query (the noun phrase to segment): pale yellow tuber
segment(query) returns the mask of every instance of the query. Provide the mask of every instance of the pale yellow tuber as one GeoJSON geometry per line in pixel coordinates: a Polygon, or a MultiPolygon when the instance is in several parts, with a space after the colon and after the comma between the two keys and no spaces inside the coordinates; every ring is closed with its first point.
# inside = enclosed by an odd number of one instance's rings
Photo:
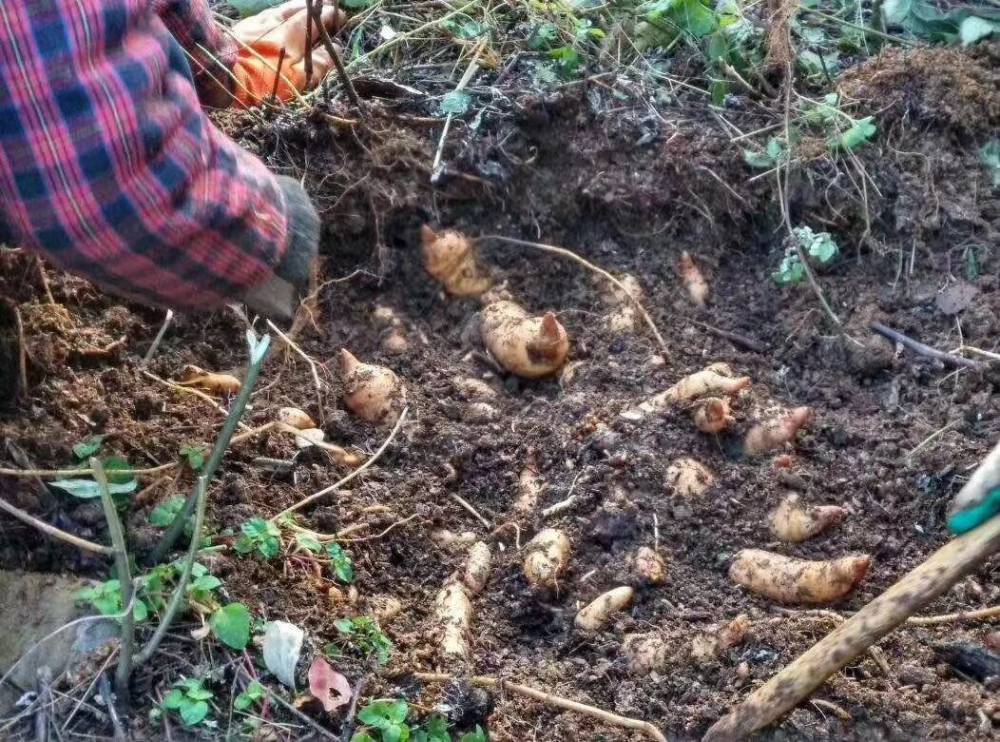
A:
{"type": "Polygon", "coordinates": [[[700,307],[705,305],[709,294],[709,285],[701,271],[688,252],[684,251],[681,255],[678,264],[678,272],[692,302],[700,307]]]}
{"type": "Polygon", "coordinates": [[[579,611],[574,621],[576,628],[585,633],[596,633],[606,626],[612,619],[616,613],[630,606],[634,598],[634,589],[625,585],[608,591],[601,595],[579,611]]]}
{"type": "Polygon", "coordinates": [[[660,585],[666,582],[667,576],[667,565],[663,557],[649,546],[642,546],[637,551],[632,561],[633,572],[637,581],[641,585],[660,585]]]}
{"type": "Polygon", "coordinates": [[[693,420],[697,429],[704,433],[717,434],[729,428],[734,421],[731,414],[728,400],[716,397],[706,397],[696,402],[693,414],[693,420]]]}
{"type": "Polygon", "coordinates": [[[729,576],[735,582],[754,592],[780,602],[792,604],[822,604],[834,602],[844,597],[854,589],[867,574],[871,560],[867,555],[849,556],[823,561],[813,561],[794,558],[756,549],[744,549],[738,553],[729,570],[729,576]]]}
{"type": "Polygon", "coordinates": [[[797,494],[789,494],[769,515],[771,530],[775,537],[783,541],[797,543],[809,539],[843,520],[848,512],[844,507],[830,505],[820,506],[805,506],[797,494]]]}
{"type": "Polygon", "coordinates": [[[522,307],[510,301],[500,301],[489,304],[481,312],[481,336],[485,346],[500,365],[509,372],[525,378],[538,378],[554,375],[565,363],[569,350],[569,340],[566,331],[551,312],[539,317],[530,317],[522,307]]]}
{"type": "Polygon", "coordinates": [[[476,261],[472,241],[464,235],[455,231],[436,232],[426,224],[421,227],[421,236],[425,268],[429,274],[443,285],[449,294],[462,297],[482,295],[492,283],[489,277],[483,275],[476,261]]]}
{"type": "Polygon", "coordinates": [[[280,422],[300,430],[311,429],[316,428],[316,424],[313,420],[307,413],[300,409],[292,407],[283,407],[278,410],[277,419],[280,422]]]}
{"type": "Polygon", "coordinates": [[[695,459],[688,457],[683,457],[674,461],[668,468],[666,474],[667,485],[673,489],[675,493],[686,498],[698,497],[708,490],[715,482],[715,476],[711,471],[695,459]]]}
{"type": "Polygon", "coordinates": [[[470,655],[469,640],[472,618],[472,605],[466,587],[458,580],[450,580],[438,594],[435,603],[435,612],[436,620],[442,631],[441,650],[445,658],[467,660],[470,655]]]}
{"type": "Polygon", "coordinates": [[[615,308],[606,318],[607,329],[614,334],[634,332],[642,320],[640,313],[636,305],[636,301],[641,301],[642,295],[642,289],[633,275],[625,274],[620,279],[620,283],[625,287],[626,293],[616,286],[614,286],[608,296],[609,303],[614,304],[615,308]]]}
{"type": "Polygon", "coordinates": [[[523,568],[526,579],[531,585],[553,589],[557,587],[558,579],[568,566],[570,555],[570,541],[563,532],[552,528],[546,528],[539,532],[526,544],[523,568]]]}
{"type": "Polygon", "coordinates": [[[652,397],[638,406],[636,416],[640,417],[652,413],[662,413],[676,405],[688,403],[705,396],[732,396],[749,387],[751,382],[749,376],[737,377],[729,365],[724,363],[714,363],[702,370],[684,377],[668,389],[652,397]]]}
{"type": "Polygon", "coordinates": [[[362,363],[356,357],[346,350],[341,350],[340,363],[340,372],[344,385],[344,404],[350,411],[367,421],[383,424],[393,424],[406,403],[405,387],[396,374],[386,367],[362,363]]]}
{"type": "Polygon", "coordinates": [[[783,447],[787,443],[793,441],[798,431],[809,423],[812,417],[811,407],[799,407],[792,410],[784,416],[761,423],[751,428],[745,435],[743,449],[744,454],[748,456],[758,456],[783,447]]]}
{"type": "Polygon", "coordinates": [[[472,377],[459,377],[452,380],[452,385],[456,392],[464,398],[468,400],[489,400],[495,398],[497,394],[493,387],[483,380],[472,377]]]}
{"type": "Polygon", "coordinates": [[[484,541],[478,541],[470,548],[463,575],[462,580],[469,592],[473,595],[480,593],[485,587],[490,577],[491,563],[491,552],[489,547],[484,541]]]}
{"type": "Polygon", "coordinates": [[[382,625],[386,625],[395,619],[403,610],[403,605],[401,601],[393,596],[387,595],[381,595],[369,598],[366,602],[374,618],[382,625]]]}
{"type": "Polygon", "coordinates": [[[469,546],[476,542],[477,538],[474,532],[470,531],[465,531],[459,534],[447,529],[440,529],[431,532],[431,540],[439,547],[448,550],[452,550],[469,546]]]}
{"type": "Polygon", "coordinates": [[[546,485],[536,470],[536,464],[533,457],[529,457],[527,464],[519,475],[517,488],[518,496],[513,506],[517,512],[527,514],[533,512],[536,508],[541,495],[546,485]]]}
{"type": "Polygon", "coordinates": [[[743,643],[750,629],[750,620],[745,614],[740,614],[720,629],[711,630],[697,636],[691,641],[690,650],[690,657],[695,664],[704,666],[714,663],[722,654],[730,649],[743,643]]]}
{"type": "Polygon", "coordinates": [[[222,395],[235,395],[240,391],[242,384],[240,380],[233,375],[220,373],[208,372],[194,365],[188,365],[183,368],[182,380],[176,383],[180,386],[194,387],[210,393],[222,395]]]}

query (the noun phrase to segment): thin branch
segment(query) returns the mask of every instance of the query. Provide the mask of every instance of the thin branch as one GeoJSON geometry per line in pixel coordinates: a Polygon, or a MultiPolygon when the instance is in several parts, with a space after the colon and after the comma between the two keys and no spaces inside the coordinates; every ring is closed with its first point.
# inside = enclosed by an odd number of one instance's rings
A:
{"type": "Polygon", "coordinates": [[[367,112],[356,91],[338,50],[321,19],[323,0],[316,0],[316,5],[314,11],[314,20],[318,27],[320,38],[334,65],[340,79],[351,102],[361,119],[366,121],[368,117],[367,112]]]}
{"type": "MultiPolygon", "coordinates": [[[[472,684],[500,689],[537,700],[551,706],[580,713],[612,725],[637,731],[658,742],[666,742],[667,738],[652,724],[643,720],[618,715],[596,707],[581,703],[544,691],[527,686],[487,676],[473,676],[470,680],[472,684]]],[[[457,677],[451,674],[414,672],[413,677],[426,682],[447,682],[457,677]]]]}
{"type": "Polygon", "coordinates": [[[114,555],[114,550],[110,547],[89,541],[69,533],[47,523],[33,516],[0,498],[0,508],[25,523],[32,526],[50,536],[70,544],[82,550],[107,556],[114,555]]]}
{"type": "Polygon", "coordinates": [[[207,499],[207,478],[204,474],[198,477],[195,493],[196,499],[195,520],[190,543],[183,567],[173,594],[161,620],[153,635],[135,657],[134,662],[136,667],[143,665],[153,656],[175,617],[186,594],[186,588],[190,578],[195,558],[200,545],[207,499]]]}
{"type": "MultiPolygon", "coordinates": [[[[227,410],[207,394],[195,388],[178,384],[162,378],[142,368],[141,371],[142,375],[167,387],[179,392],[195,396],[205,401],[212,406],[223,415],[228,415],[227,410]]],[[[240,427],[244,429],[250,429],[241,423],[240,427]]]]}
{"type": "MultiPolygon", "coordinates": [[[[56,478],[93,476],[94,469],[56,469],[52,470],[0,468],[0,475],[22,478],[56,478]]],[[[118,474],[136,477],[155,475],[179,466],[177,461],[145,469],[128,469],[116,470],[118,474]]]]}
{"type": "Polygon", "coordinates": [[[939,361],[943,364],[955,367],[983,370],[989,366],[983,363],[935,349],[913,339],[878,322],[873,322],[870,326],[871,330],[919,354],[939,361]]]}
{"type": "Polygon", "coordinates": [[[369,468],[378,460],[399,432],[408,413],[409,408],[405,406],[389,435],[372,457],[356,469],[335,483],[312,494],[292,505],[269,519],[273,523],[309,505],[327,495],[339,489],[369,468]]]}
{"type": "Polygon", "coordinates": [[[913,616],[907,619],[907,625],[924,626],[931,626],[949,623],[958,623],[972,621],[990,620],[1000,617],[1000,606],[994,606],[989,608],[930,616],[913,616]]]}
{"type": "Polygon", "coordinates": [[[453,500],[482,523],[482,525],[488,529],[492,529],[492,524],[475,509],[470,503],[460,496],[455,493],[449,492],[448,495],[453,500]]]}
{"type": "Polygon", "coordinates": [[[586,260],[570,250],[552,245],[496,235],[486,235],[478,238],[477,242],[488,240],[530,248],[566,257],[576,262],[607,280],[617,288],[635,305],[660,346],[664,356],[669,355],[669,349],[663,337],[643,305],[624,284],[604,269],[586,260]]]}
{"type": "MultiPolygon", "coordinates": [[[[128,552],[122,527],[108,484],[108,480],[102,464],[98,458],[90,457],[90,463],[98,488],[114,551],[114,561],[122,595],[122,604],[132,605],[134,600],[134,587],[130,572],[128,552]]],[[[128,716],[130,701],[129,683],[131,672],[131,659],[134,643],[134,611],[130,611],[121,619],[121,644],[115,678],[115,690],[119,709],[123,716],[128,716]]]]}

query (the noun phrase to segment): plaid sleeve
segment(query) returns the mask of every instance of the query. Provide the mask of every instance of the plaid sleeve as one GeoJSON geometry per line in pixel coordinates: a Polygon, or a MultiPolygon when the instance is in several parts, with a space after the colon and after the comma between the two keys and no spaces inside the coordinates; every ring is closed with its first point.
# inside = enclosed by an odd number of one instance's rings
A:
{"type": "Polygon", "coordinates": [[[274,176],[257,160],[216,129],[201,110],[184,53],[146,0],[0,0],[0,232],[8,241],[39,250],[63,269],[85,275],[109,291],[148,303],[184,308],[215,307],[268,279],[286,249],[288,238],[287,204],[274,176]]]}
{"type": "Polygon", "coordinates": [[[234,38],[225,32],[221,25],[214,21],[207,0],[152,0],[154,10],[180,45],[188,58],[202,102],[220,107],[227,107],[234,98],[227,93],[232,89],[233,76],[231,72],[237,60],[238,46],[234,38]]]}

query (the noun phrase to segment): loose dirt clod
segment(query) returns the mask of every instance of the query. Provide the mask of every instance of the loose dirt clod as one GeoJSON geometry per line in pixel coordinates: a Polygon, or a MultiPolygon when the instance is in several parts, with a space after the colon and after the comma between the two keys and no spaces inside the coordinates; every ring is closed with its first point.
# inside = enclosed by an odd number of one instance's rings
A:
{"type": "Polygon", "coordinates": [[[823,604],[837,601],[852,591],[867,574],[871,563],[870,556],[849,556],[823,561],[813,561],[794,558],[756,549],[744,549],[738,553],[729,569],[729,575],[732,580],[754,592],[780,602],[791,604],[823,604]]]}

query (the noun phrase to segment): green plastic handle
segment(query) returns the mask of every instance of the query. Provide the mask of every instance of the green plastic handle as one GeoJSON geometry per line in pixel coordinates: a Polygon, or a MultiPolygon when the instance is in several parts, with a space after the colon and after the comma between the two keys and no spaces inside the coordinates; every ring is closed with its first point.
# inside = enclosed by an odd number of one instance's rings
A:
{"type": "Polygon", "coordinates": [[[973,508],[955,514],[948,520],[948,529],[955,534],[960,535],[972,530],[985,522],[1000,513],[1000,486],[989,492],[983,502],[973,508]]]}

